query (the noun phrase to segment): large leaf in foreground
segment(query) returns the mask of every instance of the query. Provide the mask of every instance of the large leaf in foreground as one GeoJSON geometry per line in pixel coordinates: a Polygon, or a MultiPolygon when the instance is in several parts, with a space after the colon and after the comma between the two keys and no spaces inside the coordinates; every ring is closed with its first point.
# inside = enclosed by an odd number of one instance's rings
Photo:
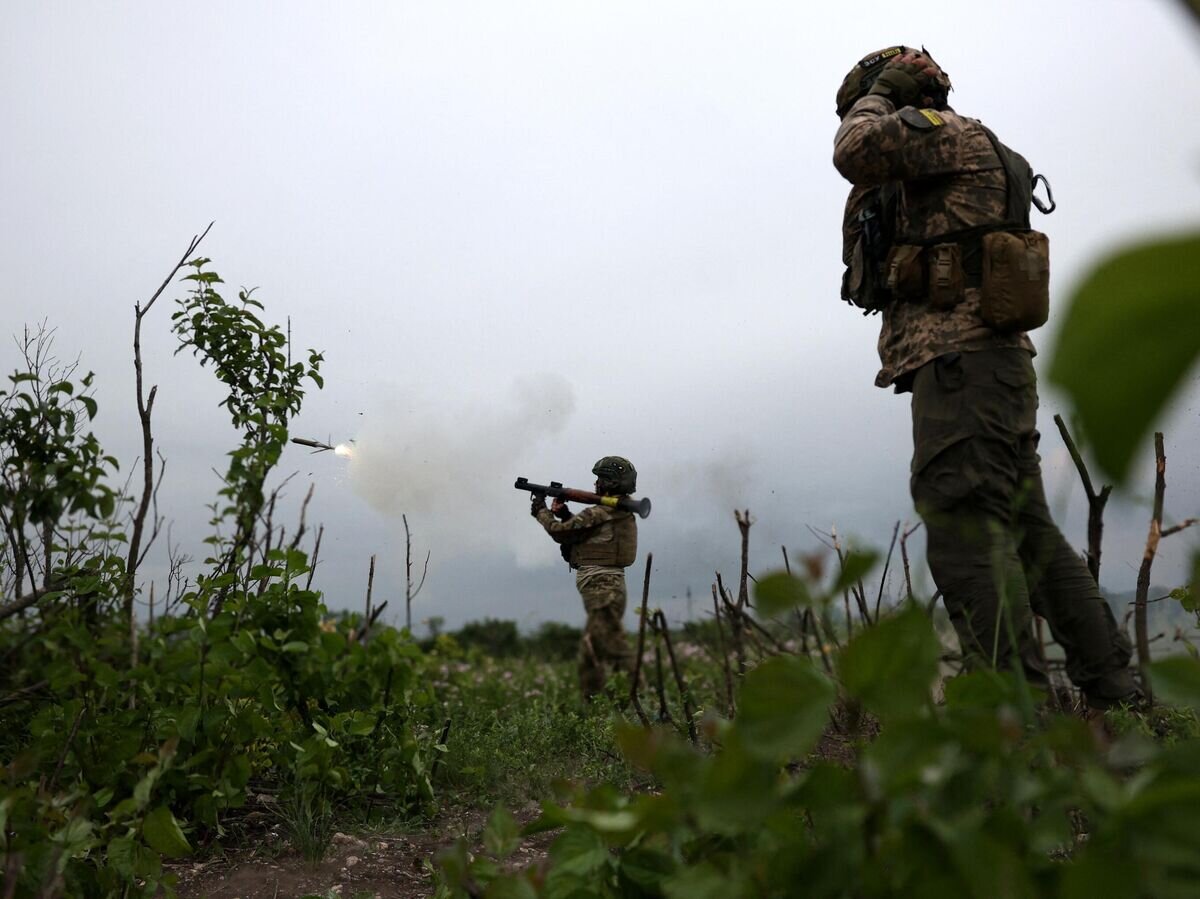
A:
{"type": "Polygon", "coordinates": [[[779,656],[761,664],[747,675],[739,695],[736,727],[748,750],[753,755],[770,758],[798,758],[803,756],[819,738],[827,723],[829,707],[835,696],[834,687],[824,675],[817,671],[808,659],[791,656],[779,656]]]}
{"type": "Polygon", "coordinates": [[[929,702],[931,685],[937,673],[939,644],[927,615],[915,604],[911,604],[897,615],[884,619],[875,626],[862,631],[842,652],[838,665],[840,677],[849,693],[863,702],[868,709],[880,715],[905,714],[929,702]]]}
{"type": "Polygon", "coordinates": [[[1097,266],[1070,299],[1049,376],[1071,396],[1100,466],[1117,481],[1124,481],[1134,452],[1200,354],[1200,232],[1123,250],[1097,266]]]}

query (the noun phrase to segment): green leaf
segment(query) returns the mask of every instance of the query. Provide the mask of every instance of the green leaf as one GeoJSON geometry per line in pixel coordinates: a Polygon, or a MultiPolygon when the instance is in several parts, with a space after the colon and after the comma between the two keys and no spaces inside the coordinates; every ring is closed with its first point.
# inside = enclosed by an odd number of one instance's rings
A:
{"type": "Polygon", "coordinates": [[[842,682],[851,694],[861,700],[868,709],[880,715],[903,714],[928,703],[932,683],[937,673],[939,645],[928,616],[913,603],[895,616],[887,618],[859,634],[845,649],[839,657],[838,666],[842,682]]]}
{"type": "Polygon", "coordinates": [[[872,550],[864,551],[850,550],[845,557],[838,575],[830,591],[835,596],[861,580],[873,568],[879,557],[879,553],[872,550]]]}
{"type": "Polygon", "coordinates": [[[1200,233],[1195,233],[1125,249],[1100,263],[1071,297],[1051,366],[1050,379],[1066,391],[1075,405],[1100,467],[1118,482],[1124,482],[1132,457],[1155,421],[1200,354],[1200,233]]]}
{"type": "Polygon", "coordinates": [[[670,899],[725,899],[746,894],[741,886],[713,864],[705,862],[697,866],[683,869],[664,884],[664,895],[670,899]]]}
{"type": "Polygon", "coordinates": [[[106,848],[106,857],[108,862],[118,873],[127,878],[132,878],[134,874],[135,844],[132,837],[121,837],[111,840],[106,848]]]}
{"type": "Polygon", "coordinates": [[[490,817],[483,835],[484,844],[488,852],[500,860],[506,858],[514,852],[521,841],[519,824],[507,809],[502,806],[497,806],[490,817]]]}
{"type": "Polygon", "coordinates": [[[554,862],[554,870],[563,875],[576,875],[589,874],[607,863],[610,857],[609,851],[600,836],[591,830],[580,826],[569,826],[552,844],[550,851],[551,858],[554,862]]]}
{"type": "Polygon", "coordinates": [[[1150,679],[1155,695],[1171,705],[1189,707],[1200,712],[1200,661],[1188,656],[1174,656],[1152,663],[1150,667],[1150,679]]]}
{"type": "Polygon", "coordinates": [[[143,836],[149,846],[167,857],[181,857],[190,854],[192,850],[181,830],[169,807],[164,805],[155,809],[145,817],[142,827],[143,836]]]}
{"type": "Polygon", "coordinates": [[[835,695],[835,689],[828,679],[807,659],[791,656],[777,656],[756,667],[747,675],[739,695],[736,727],[749,752],[759,757],[776,758],[801,758],[821,735],[827,723],[828,708],[835,695]]]}
{"type": "Polygon", "coordinates": [[[756,610],[767,617],[778,615],[794,607],[811,605],[812,599],[807,586],[803,580],[784,572],[776,572],[759,579],[754,587],[755,605],[756,610]]]}

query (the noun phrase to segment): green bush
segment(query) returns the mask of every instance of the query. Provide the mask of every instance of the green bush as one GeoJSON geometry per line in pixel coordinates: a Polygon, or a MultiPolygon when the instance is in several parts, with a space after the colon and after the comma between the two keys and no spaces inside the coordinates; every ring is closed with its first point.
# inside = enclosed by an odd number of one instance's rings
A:
{"type": "Polygon", "coordinates": [[[288,438],[288,421],[299,411],[308,379],[320,386],[319,352],[292,363],[283,333],[257,318],[262,307],[243,291],[237,304],[226,303],[214,288],[221,280],[198,259],[191,263],[194,289],[174,316],[181,349],[192,350],[229,388],[223,404],[240,434],[213,507],[213,535],[201,570],[175,598],[175,612],[147,624],[132,620],[123,528],[113,520],[118,494],[105,483],[116,464],[82,428],[96,413],[95,401],[39,364],[10,376],[11,389],[0,393],[0,507],[5,527],[24,564],[13,579],[14,595],[33,578],[35,559],[49,589],[23,608],[18,598],[0,605],[0,658],[4,659],[0,705],[0,864],[14,896],[149,896],[172,888],[160,862],[226,837],[252,797],[295,819],[295,841],[312,856],[322,851],[329,810],[334,805],[367,800],[414,812],[428,810],[433,795],[429,777],[434,738],[417,729],[433,697],[416,673],[421,653],[405,634],[381,627],[365,642],[352,619],[331,620],[319,593],[305,587],[311,569],[305,553],[262,524],[269,517],[267,480],[288,438]]]}

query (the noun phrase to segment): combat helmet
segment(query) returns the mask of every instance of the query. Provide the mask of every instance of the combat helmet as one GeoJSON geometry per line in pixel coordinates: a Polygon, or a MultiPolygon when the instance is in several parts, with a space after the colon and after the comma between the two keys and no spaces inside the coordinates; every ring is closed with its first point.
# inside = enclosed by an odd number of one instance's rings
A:
{"type": "MultiPolygon", "coordinates": [[[[857,62],[843,80],[836,97],[838,118],[843,118],[856,101],[868,93],[885,65],[892,58],[914,50],[903,45],[894,45],[867,55],[857,62]]],[[[939,105],[944,104],[949,92],[952,88],[949,77],[937,64],[923,46],[919,52],[936,65],[939,73],[936,80],[942,95],[934,99],[939,100],[939,105]]]]}
{"type": "Polygon", "coordinates": [[[635,468],[629,460],[618,456],[606,456],[597,461],[591,472],[597,476],[598,489],[619,495],[630,494],[636,492],[636,483],[637,473],[635,468]]]}

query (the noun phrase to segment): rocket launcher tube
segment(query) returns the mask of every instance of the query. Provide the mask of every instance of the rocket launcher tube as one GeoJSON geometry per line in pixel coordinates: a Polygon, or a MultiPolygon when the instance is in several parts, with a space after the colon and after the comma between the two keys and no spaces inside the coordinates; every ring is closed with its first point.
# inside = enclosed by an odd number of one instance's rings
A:
{"type": "Polygon", "coordinates": [[[564,487],[558,482],[552,482],[548,485],[532,484],[526,478],[518,477],[514,485],[515,489],[576,502],[593,505],[604,505],[633,513],[644,519],[650,515],[651,503],[648,498],[635,499],[627,496],[605,496],[582,490],[564,487]]]}

